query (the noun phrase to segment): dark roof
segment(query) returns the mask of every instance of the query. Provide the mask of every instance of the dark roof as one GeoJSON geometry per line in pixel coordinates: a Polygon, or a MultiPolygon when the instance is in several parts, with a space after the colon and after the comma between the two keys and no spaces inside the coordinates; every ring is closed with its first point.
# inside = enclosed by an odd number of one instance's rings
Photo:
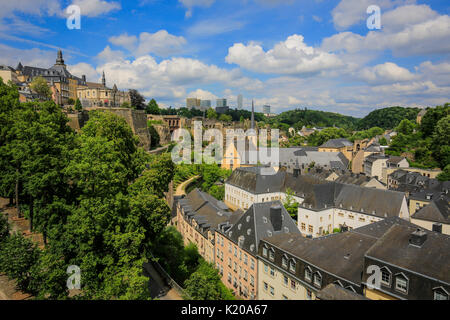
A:
{"type": "Polygon", "coordinates": [[[344,138],[340,138],[338,139],[331,139],[326,142],[322,145],[319,147],[324,148],[340,148],[348,146],[353,146],[353,143],[352,143],[348,140],[344,138]]]}
{"type": "Polygon", "coordinates": [[[369,300],[369,299],[362,295],[356,293],[350,290],[344,288],[334,283],[331,283],[317,293],[317,298],[321,300],[369,300]]]}
{"type": "Polygon", "coordinates": [[[280,201],[274,201],[272,202],[256,203],[251,206],[230,229],[225,232],[225,235],[231,240],[250,253],[256,255],[257,253],[259,242],[262,238],[269,237],[274,237],[280,234],[288,234],[290,235],[301,234],[295,223],[280,201]],[[281,214],[272,218],[271,217],[271,209],[273,208],[278,209],[281,214]],[[274,224],[279,223],[279,229],[275,231],[274,224]]]}
{"type": "Polygon", "coordinates": [[[426,235],[426,239],[421,247],[415,246],[410,244],[410,238],[412,233],[418,229],[414,226],[408,226],[395,224],[370,248],[366,254],[367,258],[373,258],[409,271],[415,272],[450,284],[450,274],[449,270],[450,262],[450,236],[426,230],[422,230],[426,235]]]}
{"type": "Polygon", "coordinates": [[[405,157],[395,156],[391,156],[388,160],[387,162],[390,163],[397,164],[403,160],[405,159],[405,157]]]}
{"type": "Polygon", "coordinates": [[[242,215],[242,211],[232,212],[223,202],[216,199],[210,195],[197,189],[193,189],[184,199],[178,200],[178,201],[185,212],[201,226],[203,232],[206,232],[210,229],[215,230],[219,229],[219,225],[225,223],[231,223],[237,220],[242,215]]]}
{"type": "Polygon", "coordinates": [[[263,167],[249,167],[245,168],[241,167],[233,171],[232,175],[227,179],[226,183],[240,188],[248,191],[252,193],[257,194],[273,192],[277,192],[281,190],[284,180],[285,172],[280,171],[276,172],[271,168],[263,167]],[[274,174],[260,174],[262,173],[276,173],[274,174]]]}
{"type": "Polygon", "coordinates": [[[383,159],[387,159],[389,158],[383,155],[375,154],[373,154],[365,158],[364,162],[371,163],[375,162],[376,160],[383,159]]]}
{"type": "Polygon", "coordinates": [[[447,224],[450,224],[450,210],[449,199],[447,195],[441,195],[441,196],[422,208],[412,215],[412,218],[417,219],[447,224]]]}

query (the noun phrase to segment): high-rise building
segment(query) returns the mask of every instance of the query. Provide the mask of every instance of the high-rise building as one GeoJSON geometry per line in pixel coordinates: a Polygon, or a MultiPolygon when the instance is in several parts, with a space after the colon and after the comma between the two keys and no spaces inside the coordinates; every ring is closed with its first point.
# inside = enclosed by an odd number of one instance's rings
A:
{"type": "Polygon", "coordinates": [[[237,98],[237,109],[240,110],[243,108],[243,95],[241,94],[239,94],[237,98]]]}
{"type": "Polygon", "coordinates": [[[186,107],[189,109],[198,109],[200,108],[201,100],[196,98],[187,98],[186,101],[186,107]]]}
{"type": "Polygon", "coordinates": [[[211,106],[211,100],[201,100],[200,105],[201,110],[206,110],[210,108],[211,106]]]}
{"type": "Polygon", "coordinates": [[[270,115],[271,107],[270,105],[269,105],[264,105],[263,108],[263,113],[268,115],[269,113],[270,115]]]}
{"type": "Polygon", "coordinates": [[[216,101],[217,105],[215,105],[219,108],[222,107],[226,107],[227,105],[227,99],[217,99],[216,101]]]}

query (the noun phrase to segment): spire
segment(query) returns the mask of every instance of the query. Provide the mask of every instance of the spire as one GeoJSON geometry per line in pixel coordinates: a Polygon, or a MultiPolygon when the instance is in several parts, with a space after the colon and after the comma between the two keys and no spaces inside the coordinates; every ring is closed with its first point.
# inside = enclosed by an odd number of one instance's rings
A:
{"type": "Polygon", "coordinates": [[[23,67],[20,61],[16,68],[17,71],[23,71],[23,67]]]}
{"type": "Polygon", "coordinates": [[[56,62],[56,65],[64,65],[64,62],[62,52],[61,50],[58,50],[56,62]]]}
{"type": "Polygon", "coordinates": [[[251,121],[251,129],[255,129],[254,122],[254,102],[252,99],[252,106],[251,121]]]}
{"type": "Polygon", "coordinates": [[[105,88],[106,86],[106,80],[104,71],[103,70],[102,79],[102,84],[105,88]]]}

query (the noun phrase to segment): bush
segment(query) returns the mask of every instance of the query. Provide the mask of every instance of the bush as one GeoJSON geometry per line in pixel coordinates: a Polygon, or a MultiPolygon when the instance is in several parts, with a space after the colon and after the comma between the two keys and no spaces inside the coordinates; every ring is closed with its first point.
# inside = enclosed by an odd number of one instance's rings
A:
{"type": "Polygon", "coordinates": [[[1,242],[6,241],[9,235],[9,224],[7,219],[1,212],[0,215],[0,243],[3,243],[1,242]]]}

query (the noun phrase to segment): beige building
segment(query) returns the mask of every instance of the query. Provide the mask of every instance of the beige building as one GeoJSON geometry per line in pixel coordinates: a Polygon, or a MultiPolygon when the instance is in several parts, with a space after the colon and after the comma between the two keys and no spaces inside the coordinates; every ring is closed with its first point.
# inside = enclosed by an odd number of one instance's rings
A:
{"type": "Polygon", "coordinates": [[[450,235],[450,210],[449,199],[447,195],[441,195],[439,198],[434,200],[420,209],[411,216],[411,222],[415,224],[420,226],[425,229],[438,232],[445,234],[450,235]]]}
{"type": "Polygon", "coordinates": [[[0,76],[5,84],[6,84],[10,81],[16,84],[19,82],[17,75],[14,69],[8,66],[2,65],[0,65],[0,76]]]}

